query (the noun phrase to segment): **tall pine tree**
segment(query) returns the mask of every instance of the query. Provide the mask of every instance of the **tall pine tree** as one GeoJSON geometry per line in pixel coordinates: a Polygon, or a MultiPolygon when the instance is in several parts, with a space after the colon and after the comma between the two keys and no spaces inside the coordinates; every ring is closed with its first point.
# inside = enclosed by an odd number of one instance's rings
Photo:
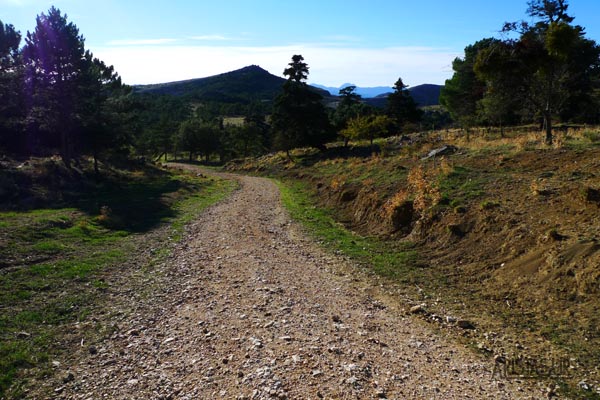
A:
{"type": "Polygon", "coordinates": [[[333,130],[329,122],[328,116],[322,101],[322,96],[308,86],[306,82],[308,75],[309,68],[301,55],[293,55],[292,61],[284,71],[284,75],[288,77],[282,92],[275,101],[273,113],[271,119],[273,129],[275,133],[276,146],[287,152],[288,156],[291,149],[302,146],[309,146],[324,150],[326,142],[333,138],[333,130]]]}
{"type": "Polygon", "coordinates": [[[0,148],[14,152],[23,150],[23,138],[21,134],[21,124],[24,116],[23,111],[22,80],[22,66],[19,48],[21,37],[20,33],[10,24],[5,24],[0,20],[0,148]]]}
{"type": "Polygon", "coordinates": [[[62,14],[57,8],[52,7],[47,14],[42,13],[38,16],[35,30],[27,35],[23,51],[25,68],[27,94],[29,99],[28,110],[29,131],[37,141],[36,145],[43,147],[58,147],[64,163],[69,166],[77,147],[80,143],[77,113],[80,80],[85,60],[84,40],[75,24],[67,22],[67,16],[62,14]]]}

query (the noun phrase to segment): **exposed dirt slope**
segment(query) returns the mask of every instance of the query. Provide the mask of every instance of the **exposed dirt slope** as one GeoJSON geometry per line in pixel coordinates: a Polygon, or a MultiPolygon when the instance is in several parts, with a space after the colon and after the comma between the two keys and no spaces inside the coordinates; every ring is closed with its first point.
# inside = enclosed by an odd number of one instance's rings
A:
{"type": "MultiPolygon", "coordinates": [[[[352,399],[384,398],[409,399],[439,398],[448,399],[525,399],[545,397],[541,389],[519,381],[492,379],[493,364],[434,332],[421,320],[408,315],[378,287],[357,276],[356,271],[346,261],[326,254],[300,234],[281,207],[277,187],[267,179],[238,176],[242,187],[230,199],[210,209],[189,227],[186,237],[164,269],[170,281],[146,303],[134,304],[136,311],[128,318],[115,321],[115,334],[92,348],[85,346],[61,363],[69,371],[62,382],[48,382],[55,386],[57,399],[109,398],[114,399],[269,399],[352,399]]],[[[131,294],[124,289],[114,297],[114,312],[131,307],[131,294]]]]}

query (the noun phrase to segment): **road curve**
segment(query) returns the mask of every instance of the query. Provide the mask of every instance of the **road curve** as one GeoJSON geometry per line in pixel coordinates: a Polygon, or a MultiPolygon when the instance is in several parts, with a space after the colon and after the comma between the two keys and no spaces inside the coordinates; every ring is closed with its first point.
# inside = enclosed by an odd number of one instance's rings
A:
{"type": "Polygon", "coordinates": [[[115,327],[115,332],[92,352],[70,360],[73,381],[57,392],[57,398],[74,399],[413,399],[530,399],[546,398],[541,389],[522,382],[492,378],[492,362],[435,333],[422,321],[406,314],[367,280],[352,273],[352,266],[342,259],[327,253],[303,236],[281,206],[278,189],[272,181],[258,177],[235,176],[241,186],[230,198],[208,209],[188,227],[185,238],[176,248],[166,267],[171,278],[164,293],[155,293],[153,307],[142,307],[115,327]]]}

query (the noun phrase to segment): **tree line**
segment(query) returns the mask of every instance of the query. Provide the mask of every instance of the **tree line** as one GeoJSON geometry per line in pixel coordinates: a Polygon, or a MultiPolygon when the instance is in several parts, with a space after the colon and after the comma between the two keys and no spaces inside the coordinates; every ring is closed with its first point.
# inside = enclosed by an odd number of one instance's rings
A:
{"type": "Polygon", "coordinates": [[[442,90],[440,101],[449,111],[454,119],[466,128],[477,125],[503,126],[520,123],[539,123],[545,134],[545,141],[550,145],[553,140],[553,123],[557,120],[564,122],[600,123],[600,47],[592,40],[585,37],[585,28],[573,24],[574,18],[568,14],[568,0],[528,0],[527,14],[534,22],[506,22],[502,29],[502,39],[486,38],[466,47],[464,57],[455,59],[453,63],[454,74],[442,90]]]}
{"type": "Polygon", "coordinates": [[[382,111],[366,105],[352,87],[341,89],[338,107],[325,107],[322,97],[306,84],[309,68],[301,55],[294,55],[284,75],[288,78],[271,108],[262,104],[228,105],[225,110],[244,112],[243,125],[227,125],[223,118],[224,106],[211,102],[203,104],[193,103],[174,96],[135,94],[121,79],[112,66],[108,66],[85,48],[85,41],[78,29],[59,9],[53,7],[37,16],[34,30],[24,37],[11,25],[0,22],[0,152],[26,156],[46,156],[58,153],[68,168],[82,156],[92,156],[97,172],[99,159],[137,155],[157,158],[186,153],[189,159],[218,157],[222,160],[262,154],[274,150],[288,150],[301,146],[312,146],[322,149],[327,142],[340,137],[346,141],[390,135],[418,122],[422,115],[400,78],[396,84],[394,93],[390,96],[387,109],[382,111]]]}
{"type": "MultiPolygon", "coordinates": [[[[327,142],[338,139],[346,142],[363,139],[373,142],[375,138],[417,129],[423,119],[427,124],[448,123],[443,115],[419,110],[401,78],[397,81],[384,109],[373,108],[365,103],[352,86],[341,89],[336,107],[325,107],[322,96],[306,84],[310,70],[302,55],[294,55],[283,74],[287,79],[272,105],[255,103],[224,106],[213,102],[199,103],[168,95],[135,94],[130,86],[124,85],[116,71],[85,49],[85,42],[77,27],[56,8],[37,16],[35,29],[24,37],[11,25],[0,22],[0,152],[28,156],[59,154],[68,167],[82,155],[92,157],[97,171],[99,159],[136,156],[157,158],[186,153],[189,159],[218,157],[221,161],[279,150],[289,151],[295,147],[306,146],[324,149],[327,142]],[[233,111],[243,114],[243,124],[229,125],[223,117],[233,111]]],[[[511,22],[504,25],[501,39],[486,38],[466,47],[464,56],[453,61],[454,74],[442,90],[440,101],[457,123],[466,128],[477,125],[500,126],[536,122],[544,129],[546,142],[551,143],[553,123],[557,121],[600,123],[600,46],[585,36],[584,28],[574,24],[566,0],[530,0],[527,12],[533,22],[511,22]]]]}

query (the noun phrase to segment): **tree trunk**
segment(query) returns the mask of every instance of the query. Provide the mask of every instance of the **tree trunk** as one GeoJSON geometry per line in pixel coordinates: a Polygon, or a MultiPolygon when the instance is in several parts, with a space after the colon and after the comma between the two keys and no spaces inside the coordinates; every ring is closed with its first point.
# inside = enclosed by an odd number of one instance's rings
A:
{"type": "Polygon", "coordinates": [[[99,179],[99,173],[98,160],[98,156],[97,151],[95,148],[93,152],[94,168],[94,172],[96,181],[100,180],[99,179]]]}
{"type": "Polygon", "coordinates": [[[546,135],[545,133],[545,140],[546,144],[550,146],[553,142],[552,123],[552,117],[550,113],[544,113],[544,122],[546,135]]]}
{"type": "Polygon", "coordinates": [[[63,161],[63,162],[68,169],[71,169],[71,156],[68,141],[68,135],[66,131],[66,129],[63,129],[61,133],[61,157],[63,161]]]}

